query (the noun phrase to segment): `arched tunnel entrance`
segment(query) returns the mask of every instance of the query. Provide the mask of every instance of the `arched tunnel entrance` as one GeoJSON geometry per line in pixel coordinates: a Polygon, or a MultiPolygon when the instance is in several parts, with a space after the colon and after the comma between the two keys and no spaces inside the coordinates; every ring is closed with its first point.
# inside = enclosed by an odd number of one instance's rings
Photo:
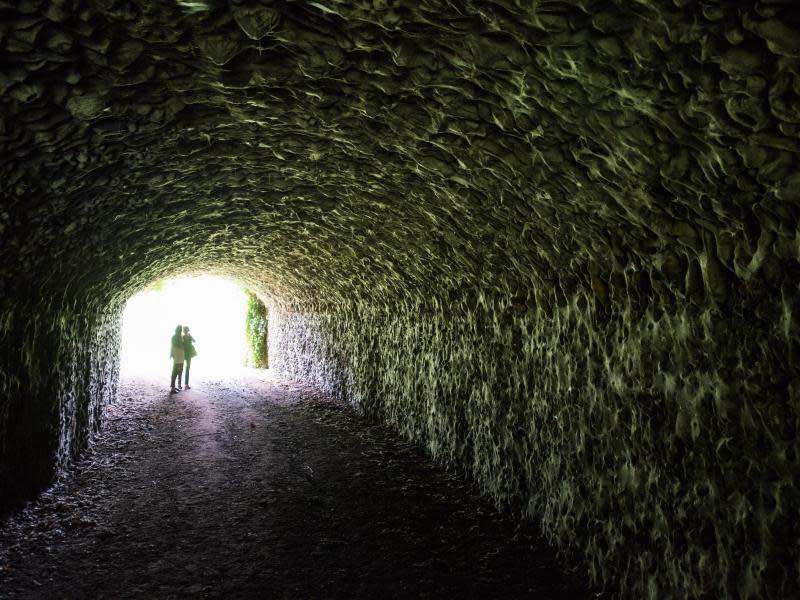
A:
{"type": "MultiPolygon", "coordinates": [[[[143,375],[167,381],[169,373],[169,359],[170,341],[176,327],[188,327],[192,340],[193,356],[189,365],[194,364],[195,375],[233,375],[235,371],[254,362],[252,343],[258,349],[266,344],[266,326],[261,324],[260,338],[248,338],[248,330],[254,326],[248,316],[249,299],[252,295],[232,281],[218,277],[197,275],[156,282],[127,301],[122,317],[120,357],[120,377],[143,375]]],[[[260,366],[266,366],[262,358],[260,366]]]]}
{"type": "Polygon", "coordinates": [[[36,497],[107,429],[106,410],[118,398],[120,321],[125,302],[150,283],[183,272],[209,272],[235,280],[270,303],[269,359],[276,376],[317,390],[418,445],[439,463],[465,472],[493,502],[517,507],[520,522],[535,523],[556,547],[577,559],[593,581],[633,597],[797,597],[800,443],[800,286],[800,23],[794,0],[738,1],[718,5],[693,0],[411,1],[200,0],[193,2],[134,0],[23,0],[0,3],[0,507],[36,497]]]}

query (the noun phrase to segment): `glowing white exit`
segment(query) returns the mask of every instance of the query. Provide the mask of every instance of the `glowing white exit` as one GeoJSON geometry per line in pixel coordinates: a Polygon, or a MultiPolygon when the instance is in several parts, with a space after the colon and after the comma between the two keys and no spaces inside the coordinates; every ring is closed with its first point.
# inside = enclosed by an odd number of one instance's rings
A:
{"type": "Polygon", "coordinates": [[[121,364],[121,375],[161,375],[168,383],[171,368],[170,339],[177,325],[189,325],[198,354],[193,360],[191,374],[194,381],[209,375],[219,375],[242,369],[247,353],[245,326],[247,299],[245,292],[235,283],[219,277],[200,276],[179,278],[166,281],[134,296],[127,303],[123,318],[121,364]]]}

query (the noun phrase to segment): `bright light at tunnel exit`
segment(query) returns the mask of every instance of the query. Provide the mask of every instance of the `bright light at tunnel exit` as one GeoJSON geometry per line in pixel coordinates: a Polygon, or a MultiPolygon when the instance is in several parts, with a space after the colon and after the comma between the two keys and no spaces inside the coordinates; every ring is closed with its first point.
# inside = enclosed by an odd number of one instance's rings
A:
{"type": "Polygon", "coordinates": [[[121,376],[145,375],[162,376],[168,383],[172,362],[170,355],[170,339],[177,325],[188,325],[193,336],[198,354],[192,361],[191,379],[195,381],[209,375],[220,375],[241,369],[248,353],[245,331],[247,297],[243,289],[229,280],[210,276],[197,276],[172,279],[159,283],[129,299],[123,314],[121,358],[121,376]]]}

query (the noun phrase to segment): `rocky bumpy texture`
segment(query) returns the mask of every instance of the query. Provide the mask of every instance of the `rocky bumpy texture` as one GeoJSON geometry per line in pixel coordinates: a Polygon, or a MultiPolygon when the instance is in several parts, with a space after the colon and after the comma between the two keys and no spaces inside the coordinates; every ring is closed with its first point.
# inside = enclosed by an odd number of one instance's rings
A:
{"type": "Polygon", "coordinates": [[[798,448],[795,429],[798,394],[797,379],[787,387],[779,368],[793,345],[776,331],[774,339],[748,319],[717,320],[711,313],[681,309],[668,313],[622,305],[608,321],[601,323],[585,291],[561,308],[517,313],[506,302],[488,300],[472,310],[430,313],[411,306],[386,312],[363,306],[348,314],[271,317],[273,365],[297,378],[309,381],[390,423],[410,439],[423,441],[434,457],[465,467],[499,502],[523,502],[523,509],[561,547],[583,552],[589,558],[591,574],[599,581],[618,581],[634,597],[763,597],[768,589],[777,598],[796,593],[798,448]]]}
{"type": "Polygon", "coordinates": [[[0,458],[5,480],[26,468],[16,443],[36,415],[77,415],[60,426],[53,416],[33,454],[61,460],[75,451],[113,392],[116,314],[127,297],[158,276],[201,269],[232,276],[273,301],[271,360],[286,372],[314,380],[425,443],[438,455],[467,465],[497,498],[519,498],[555,539],[585,555],[596,576],[640,595],[789,595],[798,591],[800,481],[798,348],[800,245],[800,20],[791,0],[714,3],[695,1],[288,1],[0,0],[0,345],[0,458]]]}

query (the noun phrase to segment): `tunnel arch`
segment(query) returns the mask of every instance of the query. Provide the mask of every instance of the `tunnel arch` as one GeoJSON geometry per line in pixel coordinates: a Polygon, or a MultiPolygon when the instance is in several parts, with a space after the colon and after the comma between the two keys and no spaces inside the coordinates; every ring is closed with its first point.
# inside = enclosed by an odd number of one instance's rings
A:
{"type": "Polygon", "coordinates": [[[521,500],[553,541],[582,555],[594,576],[636,593],[722,596],[796,593],[797,546],[785,519],[797,510],[798,338],[800,27],[790,1],[732,2],[718,8],[692,0],[510,2],[305,2],[301,0],[181,3],[111,0],[29,0],[0,4],[0,149],[0,345],[0,489],[4,501],[31,495],[86,444],[115,392],[119,312],[129,294],[176,271],[207,270],[238,279],[273,302],[271,352],[277,371],[310,382],[385,421],[441,460],[466,467],[497,501],[521,500]]]}

